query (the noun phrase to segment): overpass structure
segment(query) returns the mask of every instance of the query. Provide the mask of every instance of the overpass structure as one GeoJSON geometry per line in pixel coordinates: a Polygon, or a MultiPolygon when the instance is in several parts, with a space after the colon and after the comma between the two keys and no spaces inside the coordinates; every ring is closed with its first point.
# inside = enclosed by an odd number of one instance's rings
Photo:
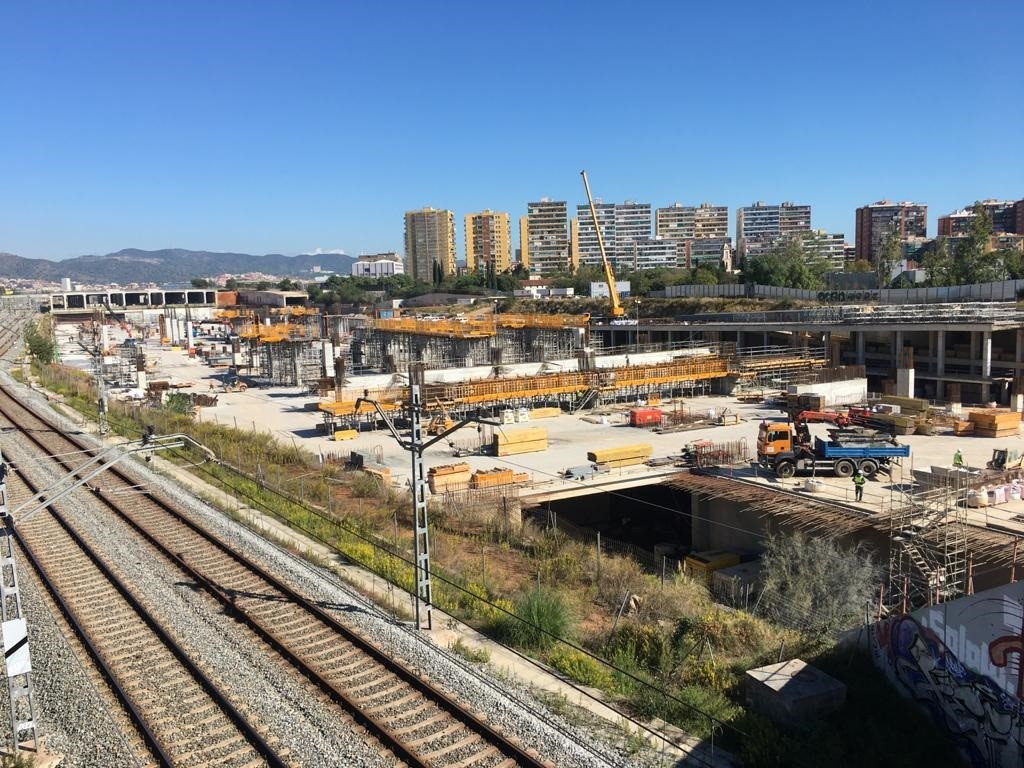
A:
{"type": "Polygon", "coordinates": [[[217,305],[217,291],[212,289],[107,289],[88,291],[65,291],[48,294],[43,304],[48,304],[50,312],[58,316],[86,316],[104,305],[108,306],[115,312],[133,310],[160,309],[167,307],[185,308],[194,307],[211,308],[217,305]]]}

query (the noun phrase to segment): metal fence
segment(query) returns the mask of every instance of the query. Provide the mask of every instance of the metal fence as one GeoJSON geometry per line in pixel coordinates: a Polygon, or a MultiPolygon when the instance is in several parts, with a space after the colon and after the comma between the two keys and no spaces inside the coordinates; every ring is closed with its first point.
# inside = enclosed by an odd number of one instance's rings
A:
{"type": "Polygon", "coordinates": [[[815,290],[753,284],[689,285],[668,286],[663,291],[652,291],[651,296],[665,298],[761,298],[765,299],[815,301],[834,303],[842,303],[848,301],[871,301],[883,304],[924,304],[958,302],[984,302],[1015,301],[1019,292],[1024,291],[1024,280],[1007,280],[994,282],[955,286],[862,290],[815,290]]]}

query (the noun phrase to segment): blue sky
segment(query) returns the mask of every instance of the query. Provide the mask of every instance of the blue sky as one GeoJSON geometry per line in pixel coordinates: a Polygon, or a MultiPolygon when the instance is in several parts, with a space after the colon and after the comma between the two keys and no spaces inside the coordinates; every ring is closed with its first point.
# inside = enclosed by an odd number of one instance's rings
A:
{"type": "Polygon", "coordinates": [[[587,168],[595,195],[607,200],[728,204],[733,227],[736,207],[758,200],[812,203],[814,225],[852,236],[855,207],[884,197],[928,203],[931,232],[939,215],[981,197],[1024,198],[1024,106],[1019,39],[1024,9],[1021,2],[539,3],[174,2],[5,2],[0,7],[0,251],[54,259],[125,248],[177,247],[262,253],[344,249],[348,254],[402,249],[402,213],[425,205],[452,208],[458,221],[460,259],[462,214],[486,208],[524,214],[526,202],[544,196],[584,203],[579,169],[587,168]]]}

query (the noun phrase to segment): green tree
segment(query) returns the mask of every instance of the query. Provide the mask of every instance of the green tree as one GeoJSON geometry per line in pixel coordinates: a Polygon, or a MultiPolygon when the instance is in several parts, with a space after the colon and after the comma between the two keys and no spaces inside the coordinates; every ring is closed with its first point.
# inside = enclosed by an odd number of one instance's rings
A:
{"type": "Polygon", "coordinates": [[[899,231],[894,229],[886,239],[876,259],[875,269],[879,288],[888,288],[893,278],[893,273],[902,259],[902,242],[899,231]]]}
{"type": "Polygon", "coordinates": [[[192,401],[188,394],[180,392],[172,392],[167,394],[163,404],[164,409],[174,413],[182,414],[186,414],[190,412],[192,405],[192,401]]]}
{"type": "Polygon", "coordinates": [[[1019,249],[1011,248],[1007,248],[999,251],[998,255],[1002,262],[1009,279],[1019,279],[1024,278],[1024,253],[1019,249]]]}
{"type": "Polygon", "coordinates": [[[52,336],[49,318],[29,323],[24,332],[24,339],[29,352],[38,362],[45,365],[54,362],[56,355],[56,346],[52,336]]]}
{"type": "Polygon", "coordinates": [[[767,614],[778,623],[802,630],[813,636],[823,636],[851,626],[862,620],[865,605],[876,600],[879,584],[879,571],[871,556],[860,545],[851,549],[844,548],[833,539],[820,537],[811,538],[800,532],[791,535],[775,535],[768,540],[762,560],[763,594],[761,600],[767,614]]]}
{"type": "Polygon", "coordinates": [[[857,259],[847,264],[847,271],[855,273],[869,273],[873,271],[870,262],[865,259],[857,259]]]}
{"type": "Polygon", "coordinates": [[[212,287],[211,283],[209,280],[202,278],[193,278],[189,281],[192,287],[198,289],[203,289],[212,287]]]}
{"type": "Polygon", "coordinates": [[[938,287],[954,285],[958,278],[956,266],[946,237],[938,237],[929,248],[921,260],[920,265],[926,272],[929,285],[938,287]]]}
{"type": "Polygon", "coordinates": [[[693,284],[700,285],[716,285],[720,282],[716,271],[710,268],[703,266],[698,266],[693,271],[691,280],[693,284]]]}
{"type": "Polygon", "coordinates": [[[271,284],[267,281],[261,281],[256,284],[256,291],[264,291],[269,290],[271,284]]]}
{"type": "Polygon", "coordinates": [[[967,237],[957,238],[954,250],[954,258],[958,283],[963,284],[989,282],[1002,279],[1005,275],[1006,270],[1000,258],[1000,252],[990,249],[992,230],[992,220],[987,210],[979,203],[975,203],[967,237]]]}
{"type": "Polygon", "coordinates": [[[808,251],[802,239],[794,237],[785,240],[763,253],[747,259],[743,269],[743,278],[746,283],[808,289],[813,290],[823,288],[825,284],[825,276],[831,265],[814,250],[808,251]]]}
{"type": "Polygon", "coordinates": [[[278,290],[285,291],[301,291],[302,287],[299,283],[295,282],[289,278],[285,278],[278,282],[277,286],[278,290]]]}
{"type": "Polygon", "coordinates": [[[228,278],[225,284],[225,289],[231,291],[236,291],[239,287],[239,283],[237,279],[233,277],[228,278]]]}

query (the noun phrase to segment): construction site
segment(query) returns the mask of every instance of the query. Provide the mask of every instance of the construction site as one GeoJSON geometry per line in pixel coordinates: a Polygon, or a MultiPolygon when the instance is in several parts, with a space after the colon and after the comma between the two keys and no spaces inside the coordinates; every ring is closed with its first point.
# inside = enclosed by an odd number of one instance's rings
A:
{"type": "MultiPolygon", "coordinates": [[[[273,436],[323,466],[343,467],[371,480],[387,498],[410,498],[416,557],[430,556],[429,531],[443,542],[446,568],[466,547],[479,549],[480,574],[493,573],[481,535],[528,549],[540,532],[557,535],[598,556],[626,557],[663,583],[679,574],[706,586],[712,600],[738,610],[765,615],[763,557],[769,537],[801,533],[871,555],[878,566],[878,589],[864,608],[865,621],[884,622],[919,611],[942,611],[1016,582],[1024,524],[1024,449],[1020,435],[1024,342],[1024,313],[1009,304],[878,310],[868,320],[863,308],[802,309],[800,318],[699,316],[683,321],[620,323],[622,303],[612,297],[608,317],[499,313],[491,300],[460,314],[447,307],[416,313],[392,309],[377,316],[326,316],[283,291],[217,296],[217,306],[132,310],[96,305],[89,316],[54,314],[56,343],[64,363],[88,372],[101,399],[99,430],[110,407],[127,410],[186,405],[195,420],[273,436]],[[946,400],[921,397],[936,390],[939,372],[946,400]]],[[[614,597],[624,611],[630,593],[614,597]]]]}

